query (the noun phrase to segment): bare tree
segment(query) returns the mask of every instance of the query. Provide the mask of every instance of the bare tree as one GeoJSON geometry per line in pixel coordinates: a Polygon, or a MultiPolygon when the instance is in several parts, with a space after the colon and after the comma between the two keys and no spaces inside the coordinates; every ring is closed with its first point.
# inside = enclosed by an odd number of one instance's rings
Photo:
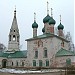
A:
{"type": "Polygon", "coordinates": [[[58,35],[58,31],[57,27],[55,27],[54,32],[57,36],[58,35]]]}
{"type": "Polygon", "coordinates": [[[74,50],[74,45],[72,39],[72,37],[69,31],[68,33],[67,31],[66,38],[69,42],[70,40],[69,45],[69,50],[73,50],[72,51],[74,50]]]}
{"type": "Polygon", "coordinates": [[[0,43],[0,51],[4,51],[6,48],[4,44],[0,43]]]}

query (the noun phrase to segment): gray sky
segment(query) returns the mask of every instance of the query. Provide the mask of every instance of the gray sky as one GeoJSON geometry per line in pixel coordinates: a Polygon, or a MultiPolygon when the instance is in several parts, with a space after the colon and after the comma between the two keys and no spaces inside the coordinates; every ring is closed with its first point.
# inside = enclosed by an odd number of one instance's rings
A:
{"type": "Polygon", "coordinates": [[[61,14],[62,19],[62,23],[64,26],[65,33],[70,31],[72,37],[74,40],[74,0],[4,0],[0,0],[0,42],[4,44],[5,44],[6,47],[8,47],[8,37],[9,31],[11,27],[14,13],[15,6],[16,4],[17,16],[17,20],[20,33],[20,43],[22,46],[22,50],[26,50],[27,48],[27,44],[25,40],[25,39],[33,37],[32,36],[32,24],[34,20],[34,12],[36,12],[36,20],[39,26],[38,29],[38,35],[42,34],[42,29],[44,25],[43,23],[43,19],[47,14],[47,1],[49,2],[49,15],[51,12],[51,8],[53,8],[53,16],[56,21],[56,23],[55,27],[59,25],[59,15],[61,14]]]}

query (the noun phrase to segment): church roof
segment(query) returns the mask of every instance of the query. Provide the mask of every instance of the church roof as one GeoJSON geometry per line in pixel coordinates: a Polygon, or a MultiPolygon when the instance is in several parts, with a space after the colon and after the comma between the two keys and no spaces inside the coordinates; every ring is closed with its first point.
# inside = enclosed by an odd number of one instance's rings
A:
{"type": "Polygon", "coordinates": [[[54,24],[57,22],[52,18],[49,20],[49,25],[54,24]]]}
{"type": "Polygon", "coordinates": [[[68,50],[61,48],[56,54],[55,56],[57,57],[66,56],[74,56],[75,54],[73,51],[68,50]]]}
{"type": "Polygon", "coordinates": [[[8,57],[9,54],[7,53],[0,52],[0,57],[8,57]]]}
{"type": "Polygon", "coordinates": [[[33,24],[32,23],[32,28],[38,28],[38,25],[35,20],[33,24]]]}
{"type": "Polygon", "coordinates": [[[54,34],[48,33],[44,33],[44,34],[37,36],[33,38],[26,39],[26,41],[34,40],[39,39],[49,38],[52,37],[56,37],[63,40],[67,42],[70,42],[64,38],[60,36],[58,36],[54,34]]]}
{"type": "Polygon", "coordinates": [[[62,29],[63,31],[64,27],[61,23],[58,25],[58,30],[62,29]]]}
{"type": "Polygon", "coordinates": [[[48,15],[43,19],[43,23],[45,23],[50,22],[48,21],[52,18],[48,15]]]}
{"type": "Polygon", "coordinates": [[[0,52],[0,57],[4,57],[11,58],[26,58],[27,56],[27,50],[23,50],[25,51],[16,51],[13,53],[4,52],[0,52]]]}

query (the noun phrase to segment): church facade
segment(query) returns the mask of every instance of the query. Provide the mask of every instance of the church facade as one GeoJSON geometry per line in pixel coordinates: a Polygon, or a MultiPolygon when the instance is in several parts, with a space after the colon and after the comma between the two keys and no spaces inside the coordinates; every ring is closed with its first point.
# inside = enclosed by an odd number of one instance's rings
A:
{"type": "MultiPolygon", "coordinates": [[[[33,32],[33,37],[28,39],[26,39],[27,43],[27,51],[28,49],[27,57],[29,62],[29,66],[40,67],[38,66],[45,67],[57,67],[66,66],[66,60],[68,60],[68,58],[71,59],[73,59],[69,57],[73,56],[74,53],[69,51],[69,42],[68,40],[64,38],[64,34],[63,31],[64,27],[61,22],[61,15],[60,18],[60,22],[57,28],[58,28],[58,35],[55,35],[54,30],[54,26],[56,22],[53,18],[51,14],[51,18],[49,15],[49,12],[46,17],[43,19],[44,27],[42,30],[43,34],[38,36],[37,37],[37,32],[38,24],[37,24],[34,16],[34,23],[32,24],[33,32]],[[61,58],[62,56],[63,60],[62,61],[61,58]],[[62,53],[65,51],[65,54],[62,53]],[[60,65],[63,64],[65,65],[60,65]],[[60,63],[60,59],[61,61],[60,63]]],[[[35,16],[35,13],[34,14],[35,16]]]]}
{"type": "Polygon", "coordinates": [[[63,67],[69,65],[73,65],[71,64],[75,65],[75,53],[73,51],[69,50],[69,43],[70,41],[66,39],[65,39],[63,30],[64,28],[64,27],[61,22],[61,14],[60,17],[60,21],[58,26],[57,27],[58,31],[58,35],[55,34],[55,26],[56,22],[53,17],[52,12],[52,7],[51,10],[51,16],[49,15],[49,11],[47,8],[47,15],[43,20],[44,25],[42,30],[43,34],[39,35],[37,35],[38,23],[37,25],[36,18],[36,13],[34,13],[34,21],[32,25],[33,31],[33,37],[28,39],[26,39],[27,43],[27,50],[23,51],[19,49],[20,41],[20,37],[19,30],[17,22],[16,13],[16,8],[14,12],[14,16],[13,20],[9,34],[8,46],[8,50],[4,51],[5,52],[0,52],[0,67],[2,68],[11,67],[9,68],[22,67],[63,67]]]}

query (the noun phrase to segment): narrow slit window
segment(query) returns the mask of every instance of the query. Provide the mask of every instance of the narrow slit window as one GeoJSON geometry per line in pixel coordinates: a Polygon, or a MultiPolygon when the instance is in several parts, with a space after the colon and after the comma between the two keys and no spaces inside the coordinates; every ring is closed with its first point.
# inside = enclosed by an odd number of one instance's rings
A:
{"type": "Polygon", "coordinates": [[[11,41],[11,35],[9,35],[9,41],[11,41]]]}
{"type": "Polygon", "coordinates": [[[17,36],[17,42],[19,42],[19,36],[17,36]]]}

